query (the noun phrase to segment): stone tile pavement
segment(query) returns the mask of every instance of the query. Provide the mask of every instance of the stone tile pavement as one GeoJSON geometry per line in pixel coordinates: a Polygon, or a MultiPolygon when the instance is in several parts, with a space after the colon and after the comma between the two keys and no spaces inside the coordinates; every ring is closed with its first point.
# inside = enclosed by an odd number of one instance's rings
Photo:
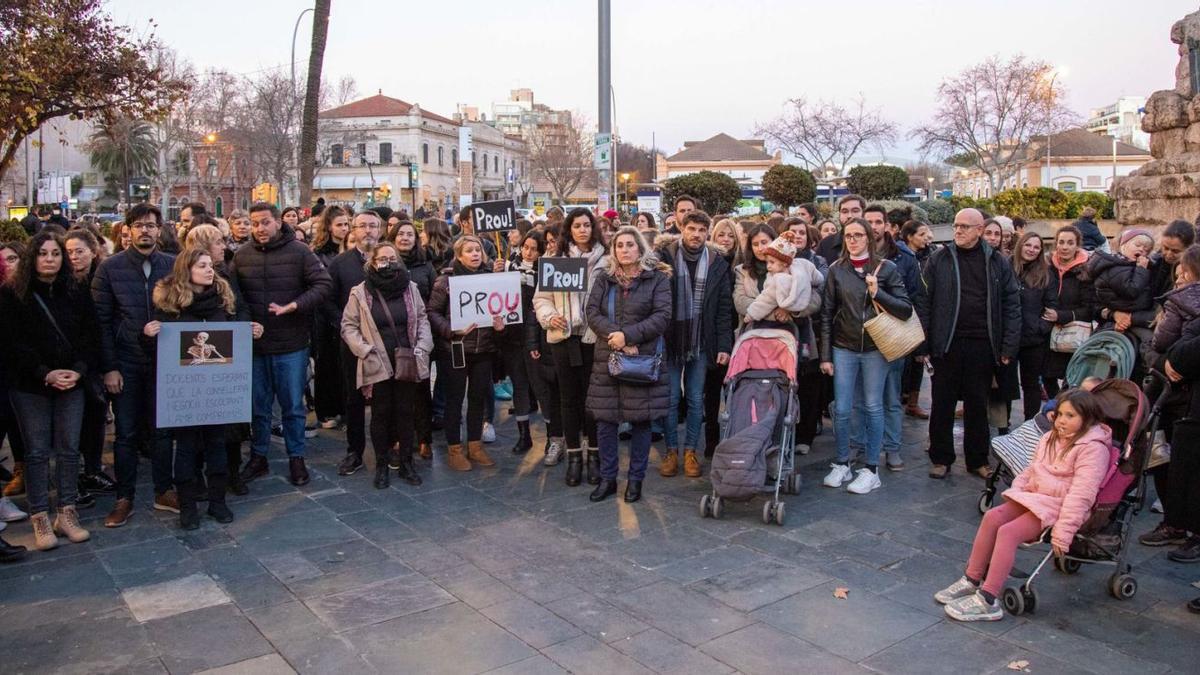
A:
{"type": "MultiPolygon", "coordinates": [[[[344,445],[340,433],[324,431],[312,443],[310,485],[297,489],[286,482],[282,447],[276,447],[271,477],[254,482],[250,496],[230,500],[238,520],[224,527],[207,518],[198,532],[182,533],[170,515],[149,511],[149,485],[142,485],[137,515],[125,529],[105,530],[100,523],[111,499],[84,513],[94,539],[0,568],[0,613],[4,627],[4,673],[39,673],[553,673],[1006,672],[1010,663],[1026,660],[1030,672],[1195,672],[1200,656],[1200,619],[1183,610],[1200,570],[1168,562],[1163,551],[1134,546],[1140,593],[1125,603],[1107,596],[1105,568],[1087,567],[1073,577],[1051,572],[1041,578],[1039,613],[988,624],[964,625],[948,622],[930,594],[960,575],[979,516],[975,507],[982,482],[958,472],[944,482],[925,477],[924,425],[907,420],[908,472],[883,474],[883,489],[861,497],[819,486],[833,448],[830,432],[820,437],[811,455],[800,458],[805,486],[788,501],[786,526],[762,525],[759,502],[728,506],[724,520],[700,519],[697,504],[708,480],[649,476],[642,503],[588,502],[589,485],[567,488],[562,467],[542,468],[538,449],[523,459],[510,454],[512,424],[501,425],[499,441],[489,447],[500,466],[459,475],[445,469],[439,452],[432,465],[421,463],[424,486],[373,490],[369,469],[343,479],[334,470],[344,445]]],[[[11,525],[5,537],[28,546],[32,539],[27,523],[11,525]]],[[[1138,532],[1153,526],[1155,516],[1145,512],[1135,525],[1138,532]]]]}

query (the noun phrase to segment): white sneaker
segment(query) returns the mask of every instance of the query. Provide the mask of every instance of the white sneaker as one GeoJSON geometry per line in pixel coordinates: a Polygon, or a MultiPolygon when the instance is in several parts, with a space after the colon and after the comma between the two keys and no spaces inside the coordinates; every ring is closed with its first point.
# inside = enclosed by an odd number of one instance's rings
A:
{"type": "Polygon", "coordinates": [[[934,594],[935,601],[943,605],[947,604],[962,597],[973,594],[978,590],[978,587],[964,576],[946,588],[941,590],[934,594]]]}
{"type": "Polygon", "coordinates": [[[1164,513],[1164,509],[1162,504],[1161,499],[1156,499],[1152,504],[1150,509],[1152,513],[1160,514],[1164,513]]]}
{"type": "Polygon", "coordinates": [[[811,449],[808,444],[796,444],[795,450],[801,455],[808,455],[811,449]]]}
{"type": "Polygon", "coordinates": [[[0,521],[6,522],[13,522],[23,520],[28,518],[28,514],[15,505],[8,497],[0,498],[0,521]]]}
{"type": "Polygon", "coordinates": [[[551,441],[547,449],[543,462],[543,466],[554,466],[560,463],[563,451],[563,444],[560,439],[554,438],[551,441]]]}
{"type": "Polygon", "coordinates": [[[954,620],[966,622],[983,621],[995,621],[1003,619],[1004,613],[998,599],[989,604],[979,591],[971,594],[957,599],[945,605],[944,609],[947,615],[954,620]]]}
{"type": "Polygon", "coordinates": [[[881,480],[876,472],[864,467],[858,470],[855,478],[847,487],[847,491],[856,494],[867,494],[872,491],[881,487],[881,480]]]}
{"type": "Polygon", "coordinates": [[[485,421],[483,427],[481,440],[485,443],[492,443],[496,441],[496,433],[492,424],[485,421]]]}
{"type": "Polygon", "coordinates": [[[823,480],[823,484],[827,487],[831,487],[835,488],[839,487],[846,481],[851,479],[853,473],[848,465],[833,463],[831,466],[831,470],[823,480]]]}

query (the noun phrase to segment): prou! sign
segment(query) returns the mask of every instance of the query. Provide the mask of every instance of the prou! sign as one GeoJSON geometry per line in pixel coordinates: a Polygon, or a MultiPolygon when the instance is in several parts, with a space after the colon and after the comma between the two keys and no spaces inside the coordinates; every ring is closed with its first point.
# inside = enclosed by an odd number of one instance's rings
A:
{"type": "Polygon", "coordinates": [[[472,218],[472,223],[476,234],[481,234],[511,230],[516,227],[515,208],[513,200],[501,200],[497,201],[478,202],[471,204],[470,211],[472,218]]]}
{"type": "Polygon", "coordinates": [[[462,330],[473,324],[482,327],[491,327],[493,315],[502,316],[506,325],[523,322],[520,272],[515,272],[457,275],[449,277],[449,309],[452,330],[462,330]]]}

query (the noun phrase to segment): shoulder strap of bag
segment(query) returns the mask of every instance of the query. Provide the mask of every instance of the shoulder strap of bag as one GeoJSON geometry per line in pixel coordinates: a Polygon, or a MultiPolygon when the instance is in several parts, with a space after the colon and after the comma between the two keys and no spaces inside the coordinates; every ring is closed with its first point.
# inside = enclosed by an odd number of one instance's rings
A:
{"type": "Polygon", "coordinates": [[[386,301],[380,292],[376,289],[375,294],[381,304],[383,311],[388,319],[390,326],[398,345],[401,344],[400,336],[396,324],[386,301]]]}
{"type": "Polygon", "coordinates": [[[62,330],[46,304],[40,296],[35,292],[31,292],[31,294],[40,306],[43,311],[58,334],[68,346],[71,346],[71,341],[62,330]]]}
{"type": "Polygon", "coordinates": [[[610,319],[615,323],[617,322],[616,309],[615,311],[616,297],[616,285],[610,285],[608,296],[608,311],[610,319]]]}

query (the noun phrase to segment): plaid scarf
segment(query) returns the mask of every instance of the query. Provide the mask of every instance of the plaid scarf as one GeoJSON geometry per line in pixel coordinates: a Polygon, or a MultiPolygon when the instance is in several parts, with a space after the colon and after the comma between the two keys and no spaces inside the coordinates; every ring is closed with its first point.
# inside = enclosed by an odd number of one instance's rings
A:
{"type": "Polygon", "coordinates": [[[675,347],[673,357],[676,363],[684,363],[694,360],[700,349],[700,320],[704,299],[706,280],[709,264],[709,251],[706,245],[701,249],[696,266],[696,279],[693,285],[685,256],[685,248],[681,240],[676,250],[674,263],[676,282],[674,305],[675,310],[672,331],[673,342],[675,347]]]}

